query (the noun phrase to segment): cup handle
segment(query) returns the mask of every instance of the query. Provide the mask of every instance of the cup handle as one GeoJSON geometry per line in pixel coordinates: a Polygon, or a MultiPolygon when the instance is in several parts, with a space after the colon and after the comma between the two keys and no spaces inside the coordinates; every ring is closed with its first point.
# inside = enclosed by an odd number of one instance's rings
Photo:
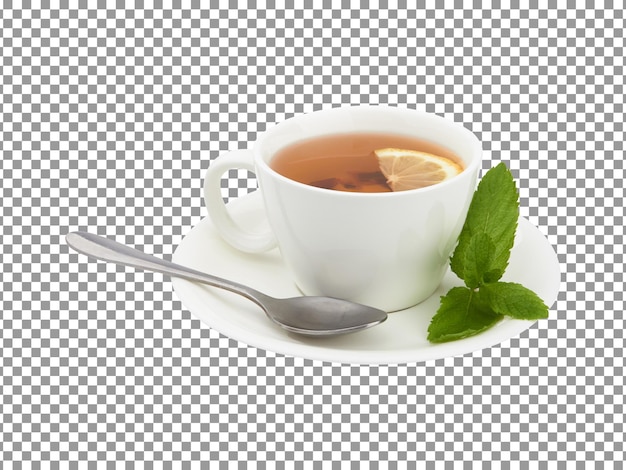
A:
{"type": "Polygon", "coordinates": [[[269,230],[262,233],[250,233],[241,229],[230,215],[223,200],[221,192],[221,183],[222,177],[229,169],[244,169],[256,174],[252,154],[249,150],[236,150],[220,156],[210,164],[205,176],[204,185],[204,197],[207,210],[218,232],[224,240],[238,250],[249,253],[260,253],[274,248],[277,244],[274,234],[269,230]]]}

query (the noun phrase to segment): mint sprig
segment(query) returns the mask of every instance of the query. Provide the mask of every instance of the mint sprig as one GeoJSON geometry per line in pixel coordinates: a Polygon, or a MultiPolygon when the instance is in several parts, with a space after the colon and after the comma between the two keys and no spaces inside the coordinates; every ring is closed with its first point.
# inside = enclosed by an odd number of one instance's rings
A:
{"type": "Polygon", "coordinates": [[[479,333],[493,326],[506,316],[518,319],[534,320],[548,317],[548,308],[536,293],[520,284],[500,281],[507,267],[514,242],[519,214],[519,195],[512,175],[504,163],[500,163],[484,175],[473,196],[466,219],[450,262],[451,269],[464,283],[466,287],[455,287],[442,297],[439,309],[432,319],[428,329],[428,340],[435,344],[465,338],[479,333]]]}

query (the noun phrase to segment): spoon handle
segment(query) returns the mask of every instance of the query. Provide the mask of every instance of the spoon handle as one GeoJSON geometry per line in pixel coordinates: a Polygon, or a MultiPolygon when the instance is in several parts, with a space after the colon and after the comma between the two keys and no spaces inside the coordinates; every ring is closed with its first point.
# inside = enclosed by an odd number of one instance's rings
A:
{"type": "Polygon", "coordinates": [[[265,309],[263,302],[270,297],[247,286],[225,279],[188,268],[184,266],[158,258],[117,242],[113,240],[90,233],[77,231],[66,234],[66,241],[71,248],[78,252],[101,260],[145,270],[163,273],[168,275],[206,284],[239,294],[253,301],[265,309]]]}

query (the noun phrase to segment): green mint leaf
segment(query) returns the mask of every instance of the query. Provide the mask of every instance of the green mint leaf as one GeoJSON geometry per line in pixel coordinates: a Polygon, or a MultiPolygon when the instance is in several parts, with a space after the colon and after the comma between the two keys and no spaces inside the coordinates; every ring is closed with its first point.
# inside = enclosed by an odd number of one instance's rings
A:
{"type": "Polygon", "coordinates": [[[451,269],[464,281],[466,287],[453,287],[441,300],[440,307],[432,319],[428,329],[428,340],[433,343],[441,343],[469,337],[492,327],[506,315],[518,319],[534,320],[548,317],[548,308],[535,292],[517,283],[500,281],[507,267],[514,242],[519,214],[519,197],[512,175],[502,162],[487,172],[483,177],[474,194],[455,250],[450,260],[451,269]]]}
{"type": "Polygon", "coordinates": [[[453,287],[446,295],[442,296],[440,307],[432,319],[428,329],[428,341],[435,343],[441,343],[460,339],[475,335],[491,327],[504,317],[500,314],[493,312],[480,298],[477,292],[465,287],[453,287]]]}
{"type": "Polygon", "coordinates": [[[495,312],[518,319],[533,320],[548,318],[549,313],[549,309],[536,293],[520,284],[509,282],[495,282],[497,283],[487,284],[480,288],[480,296],[489,307],[495,312]]]}
{"type": "Polygon", "coordinates": [[[471,236],[467,245],[467,249],[465,257],[464,268],[464,280],[467,287],[474,289],[480,286],[484,283],[484,275],[490,271],[494,262],[495,245],[490,236],[484,232],[477,232],[471,236]]]}
{"type": "Polygon", "coordinates": [[[519,197],[512,175],[504,163],[500,163],[485,173],[478,186],[473,196],[463,228],[459,237],[457,246],[451,258],[450,264],[452,271],[465,281],[466,285],[476,287],[485,282],[494,282],[500,279],[507,267],[511,250],[513,246],[519,213],[519,197]],[[474,252],[480,240],[485,240],[485,236],[476,234],[486,234],[494,245],[490,263],[486,263],[486,258],[480,254],[476,255],[474,252]],[[477,272],[478,268],[483,272],[477,272]]]}

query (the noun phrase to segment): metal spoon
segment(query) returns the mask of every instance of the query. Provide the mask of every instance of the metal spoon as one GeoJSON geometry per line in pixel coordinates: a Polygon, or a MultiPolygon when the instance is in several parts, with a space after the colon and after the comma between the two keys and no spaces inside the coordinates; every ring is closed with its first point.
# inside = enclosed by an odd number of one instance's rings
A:
{"type": "Polygon", "coordinates": [[[280,299],[271,297],[247,286],[198,271],[157,258],[109,239],[85,232],[73,232],[66,235],[67,244],[76,251],[98,259],[132,267],[163,273],[168,275],[206,284],[239,294],[258,304],[272,321],[290,332],[312,336],[329,336],[354,332],[374,326],[386,320],[388,314],[381,310],[344,300],[329,297],[309,296],[280,299]]]}

